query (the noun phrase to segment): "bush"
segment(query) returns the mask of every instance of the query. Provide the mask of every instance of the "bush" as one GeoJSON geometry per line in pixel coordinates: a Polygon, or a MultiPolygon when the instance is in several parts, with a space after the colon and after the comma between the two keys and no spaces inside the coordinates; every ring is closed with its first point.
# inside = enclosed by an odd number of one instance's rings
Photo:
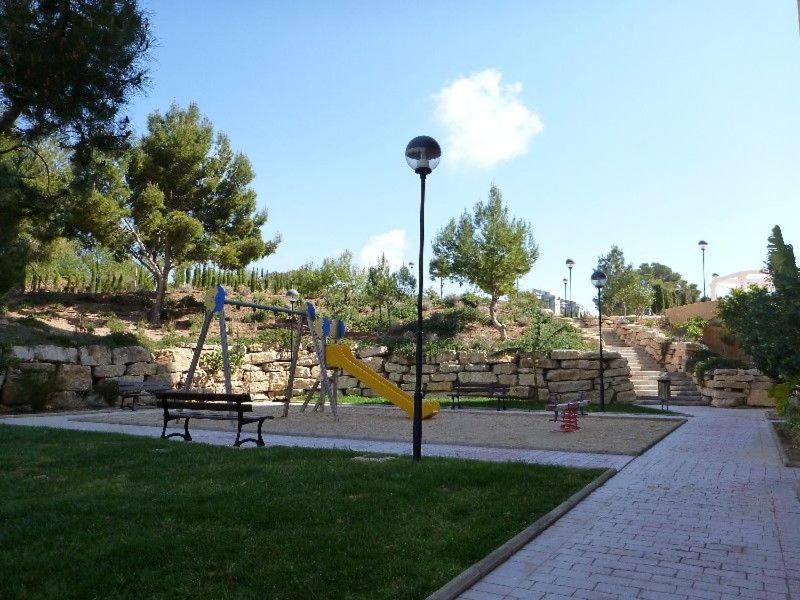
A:
{"type": "Polygon", "coordinates": [[[20,374],[15,383],[15,388],[19,391],[20,399],[22,404],[29,404],[33,410],[38,412],[44,410],[55,394],[61,389],[60,380],[55,371],[47,372],[25,371],[20,374]]]}
{"type": "Polygon", "coordinates": [[[267,347],[280,351],[286,351],[290,350],[292,346],[293,330],[288,328],[275,328],[263,330],[257,336],[256,341],[267,347]]]}
{"type": "Polygon", "coordinates": [[[749,366],[741,361],[722,357],[715,355],[699,362],[695,366],[694,373],[698,381],[703,381],[707,372],[717,369],[735,369],[748,368],[749,366]]]}
{"type": "Polygon", "coordinates": [[[10,342],[5,342],[0,342],[0,374],[6,373],[12,368],[16,367],[19,361],[12,353],[12,346],[10,342]]]}
{"type": "Polygon", "coordinates": [[[701,340],[703,338],[705,327],[708,321],[698,316],[696,316],[691,318],[679,326],[677,327],[686,338],[697,341],[701,340]]]}
{"type": "Polygon", "coordinates": [[[466,292],[462,294],[460,299],[463,305],[468,307],[477,308],[482,303],[482,298],[476,294],[472,292],[466,292]]]}
{"type": "MultiPolygon", "coordinates": [[[[465,330],[470,324],[484,322],[485,319],[480,310],[474,307],[465,307],[463,308],[448,309],[434,314],[424,319],[422,328],[425,335],[433,334],[441,338],[453,338],[465,330]]],[[[416,332],[416,321],[411,322],[399,329],[399,333],[408,332],[416,332]]]]}
{"type": "Polygon", "coordinates": [[[94,391],[101,396],[107,405],[111,406],[115,404],[119,395],[119,385],[116,381],[108,380],[104,380],[94,384],[94,391]]]}
{"type": "Polygon", "coordinates": [[[442,303],[445,307],[450,308],[454,308],[458,305],[459,301],[459,296],[455,294],[446,294],[442,299],[442,303]]]}
{"type": "Polygon", "coordinates": [[[686,370],[690,372],[694,371],[697,364],[706,360],[713,357],[718,357],[718,355],[707,348],[702,348],[693,354],[687,359],[686,364],[686,370]]]}
{"type": "Polygon", "coordinates": [[[124,322],[117,317],[113,316],[107,320],[105,325],[111,333],[125,333],[126,329],[124,322]]]}

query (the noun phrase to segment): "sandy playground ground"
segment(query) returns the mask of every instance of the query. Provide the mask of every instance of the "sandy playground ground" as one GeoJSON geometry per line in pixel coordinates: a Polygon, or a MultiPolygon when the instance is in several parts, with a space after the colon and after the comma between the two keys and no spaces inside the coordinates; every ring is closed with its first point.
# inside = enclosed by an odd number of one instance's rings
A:
{"type": "MultiPolygon", "coordinates": [[[[517,411],[461,410],[452,411],[443,408],[440,414],[423,422],[423,442],[430,443],[506,448],[638,455],[683,423],[682,419],[635,417],[583,416],[579,418],[580,431],[565,434],[549,415],[517,411]]],[[[300,407],[293,405],[287,418],[281,417],[283,406],[255,406],[256,413],[276,415],[276,419],[265,421],[263,429],[267,443],[269,433],[293,435],[388,441],[408,441],[411,437],[411,422],[400,409],[389,407],[340,406],[338,421],[333,418],[328,407],[324,412],[300,411],[300,407]]],[[[141,409],[134,412],[122,411],[78,419],[95,422],[162,427],[163,421],[161,410],[141,409]]],[[[190,429],[235,430],[235,421],[190,420],[190,429]]],[[[169,431],[177,431],[176,425],[183,423],[172,422],[169,431]]],[[[254,429],[253,424],[244,429],[254,429]]]]}

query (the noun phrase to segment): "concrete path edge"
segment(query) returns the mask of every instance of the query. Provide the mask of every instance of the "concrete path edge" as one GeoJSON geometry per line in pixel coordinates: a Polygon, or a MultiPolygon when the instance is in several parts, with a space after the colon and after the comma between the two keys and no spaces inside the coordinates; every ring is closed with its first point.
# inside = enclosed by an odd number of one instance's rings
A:
{"type": "Polygon", "coordinates": [[[447,583],[427,597],[427,600],[454,600],[518,551],[568,512],[617,473],[617,469],[609,468],[591,482],[571,496],[483,558],[469,567],[447,583]]]}
{"type": "Polygon", "coordinates": [[[776,426],[777,424],[782,423],[781,421],[769,420],[769,428],[774,442],[777,448],[781,462],[786,467],[798,467],[791,460],[787,454],[780,439],[776,426]]]}

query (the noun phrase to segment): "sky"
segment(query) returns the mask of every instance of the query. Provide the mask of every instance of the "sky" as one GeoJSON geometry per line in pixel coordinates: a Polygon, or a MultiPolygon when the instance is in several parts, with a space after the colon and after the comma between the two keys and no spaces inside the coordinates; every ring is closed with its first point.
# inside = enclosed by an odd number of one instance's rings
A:
{"type": "Polygon", "coordinates": [[[769,230],[779,223],[788,242],[800,243],[800,38],[795,0],[677,0],[669,3],[645,0],[403,1],[255,1],[145,0],[155,38],[148,88],[128,108],[137,133],[145,130],[147,113],[193,102],[253,163],[259,206],[270,213],[263,235],[283,237],[278,251],[256,265],[271,270],[285,270],[349,250],[365,265],[384,253],[392,262],[417,262],[419,179],[404,161],[404,147],[415,135],[432,135],[442,144],[440,166],[427,178],[425,263],[431,256],[430,241],[447,222],[486,197],[491,183],[498,185],[511,214],[531,223],[541,256],[519,285],[562,294],[566,258],[574,259],[573,299],[589,306],[594,292],[589,278],[599,256],[617,243],[630,263],[661,261],[702,287],[699,239],[707,240],[707,275],[763,267],[769,230]]]}

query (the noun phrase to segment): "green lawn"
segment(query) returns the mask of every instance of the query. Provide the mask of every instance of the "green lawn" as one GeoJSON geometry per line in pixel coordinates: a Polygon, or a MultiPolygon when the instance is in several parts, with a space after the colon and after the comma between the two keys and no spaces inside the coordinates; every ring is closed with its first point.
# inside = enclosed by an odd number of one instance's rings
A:
{"type": "MultiPolygon", "coordinates": [[[[648,406],[615,403],[606,405],[606,412],[613,413],[642,414],[673,415],[679,414],[672,411],[667,411],[648,406]]],[[[478,409],[489,409],[496,410],[498,401],[494,398],[480,397],[461,398],[461,408],[478,409]]],[[[343,404],[370,405],[387,405],[392,403],[382,397],[351,396],[338,397],[339,402],[343,404]]],[[[518,399],[509,399],[506,403],[507,409],[539,411],[544,410],[546,402],[542,401],[538,402],[518,399]]],[[[426,398],[438,400],[443,409],[450,409],[450,398],[431,394],[426,398]]],[[[588,412],[601,412],[599,404],[589,404],[587,408],[588,412]]]]}
{"type": "Polygon", "coordinates": [[[418,465],[403,457],[378,462],[355,460],[356,452],[275,448],[260,450],[243,450],[119,435],[0,426],[0,598],[185,597],[214,598],[423,598],[598,476],[601,471],[517,464],[502,464],[427,458],[418,465]]]}

